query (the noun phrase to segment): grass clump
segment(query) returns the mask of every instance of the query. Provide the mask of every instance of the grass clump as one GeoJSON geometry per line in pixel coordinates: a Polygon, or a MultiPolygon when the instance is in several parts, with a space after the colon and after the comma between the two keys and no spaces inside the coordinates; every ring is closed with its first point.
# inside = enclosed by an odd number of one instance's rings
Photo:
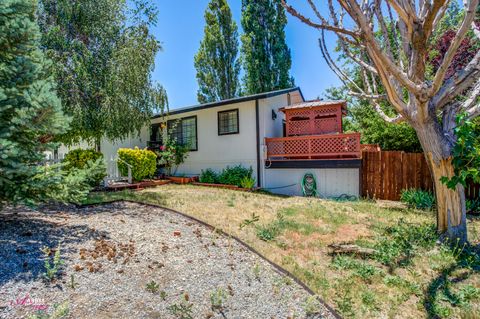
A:
{"type": "Polygon", "coordinates": [[[434,208],[435,204],[435,196],[430,192],[419,189],[410,188],[412,189],[408,189],[402,190],[400,198],[402,202],[406,203],[409,207],[419,209],[423,209],[430,210],[434,208]]]}

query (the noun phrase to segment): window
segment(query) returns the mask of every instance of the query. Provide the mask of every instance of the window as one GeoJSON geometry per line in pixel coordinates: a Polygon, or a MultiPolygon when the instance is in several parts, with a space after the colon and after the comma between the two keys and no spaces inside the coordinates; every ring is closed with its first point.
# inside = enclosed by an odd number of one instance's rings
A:
{"type": "Polygon", "coordinates": [[[231,110],[218,112],[218,135],[237,134],[239,133],[239,116],[238,109],[233,109],[235,110],[231,110]]]}
{"type": "Polygon", "coordinates": [[[184,145],[188,147],[190,151],[198,151],[197,134],[197,116],[193,116],[175,120],[171,120],[167,122],[167,128],[169,137],[174,139],[180,144],[184,145]]]}

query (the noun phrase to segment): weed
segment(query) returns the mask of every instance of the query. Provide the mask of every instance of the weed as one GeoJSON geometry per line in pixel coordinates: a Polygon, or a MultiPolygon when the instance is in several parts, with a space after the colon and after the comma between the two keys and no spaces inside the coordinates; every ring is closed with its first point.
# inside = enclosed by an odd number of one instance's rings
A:
{"type": "Polygon", "coordinates": [[[27,317],[29,319],[59,319],[67,317],[69,313],[69,305],[67,301],[61,304],[54,304],[53,307],[53,311],[49,314],[45,311],[38,311],[38,312],[27,317]]]}
{"type": "Polygon", "coordinates": [[[70,279],[70,288],[75,289],[77,285],[75,281],[74,274],[71,274],[70,279]]]}
{"type": "Polygon", "coordinates": [[[222,311],[225,302],[227,298],[227,294],[223,288],[218,288],[213,291],[210,294],[211,309],[214,311],[222,311]]]}
{"type": "Polygon", "coordinates": [[[159,284],[157,283],[153,280],[151,282],[147,283],[146,288],[146,290],[150,292],[155,294],[156,293],[159,291],[159,284]]]}
{"type": "Polygon", "coordinates": [[[369,309],[373,310],[377,310],[378,308],[376,303],[376,299],[377,297],[373,292],[369,291],[366,291],[361,294],[361,296],[362,304],[368,308],[369,309]]]}
{"type": "Polygon", "coordinates": [[[189,298],[187,294],[185,294],[183,299],[178,303],[173,304],[167,307],[167,309],[170,313],[172,315],[179,319],[193,319],[193,309],[192,311],[193,304],[188,302],[189,298]]]}
{"type": "Polygon", "coordinates": [[[259,282],[260,280],[260,271],[261,273],[260,265],[258,263],[254,263],[256,264],[254,265],[252,271],[253,269],[253,273],[255,277],[259,282]]]}
{"type": "Polygon", "coordinates": [[[396,225],[385,228],[383,235],[378,238],[373,248],[378,252],[375,255],[375,259],[384,264],[391,267],[395,265],[403,266],[408,265],[417,252],[418,248],[433,248],[438,237],[435,226],[436,225],[427,223],[418,225],[407,223],[402,217],[396,225]]]}
{"type": "Polygon", "coordinates": [[[160,290],[160,298],[164,301],[165,301],[167,297],[167,293],[166,292],[162,290],[161,292],[160,290]]]}
{"type": "Polygon", "coordinates": [[[58,244],[57,249],[53,250],[46,246],[45,246],[40,250],[43,252],[44,256],[44,263],[45,271],[44,276],[47,280],[52,281],[56,277],[59,272],[61,267],[64,263],[64,262],[65,261],[61,260],[61,255],[60,244],[58,244]],[[53,259],[51,263],[50,261],[50,257],[53,252],[53,259]]]}
{"type": "Polygon", "coordinates": [[[320,312],[319,303],[317,297],[315,295],[307,297],[303,305],[303,308],[307,316],[315,315],[316,314],[320,312]]]}
{"type": "Polygon", "coordinates": [[[239,228],[239,229],[243,229],[243,228],[252,224],[254,224],[259,221],[259,216],[254,213],[253,212],[250,219],[245,219],[240,223],[239,228]]]}
{"type": "Polygon", "coordinates": [[[382,270],[376,267],[365,262],[358,261],[351,257],[345,256],[336,256],[332,262],[333,267],[337,269],[342,269],[353,270],[354,274],[366,281],[369,281],[371,277],[382,272],[382,270]]]}
{"type": "Polygon", "coordinates": [[[354,314],[352,302],[352,298],[346,291],[343,296],[341,298],[337,298],[335,301],[337,305],[339,311],[346,317],[353,317],[354,314]]]}

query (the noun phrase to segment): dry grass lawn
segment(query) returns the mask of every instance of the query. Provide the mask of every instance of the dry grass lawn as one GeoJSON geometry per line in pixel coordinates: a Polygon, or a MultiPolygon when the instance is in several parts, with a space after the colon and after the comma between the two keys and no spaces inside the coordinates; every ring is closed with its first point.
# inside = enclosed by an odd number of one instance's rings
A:
{"type": "MultiPolygon", "coordinates": [[[[435,213],[408,209],[398,203],[364,201],[342,202],[296,197],[285,197],[187,185],[167,185],[139,192],[95,193],[90,196],[88,203],[117,199],[128,199],[157,204],[186,213],[243,240],[269,259],[287,269],[304,282],[345,317],[365,318],[480,318],[480,257],[473,250],[451,249],[435,243],[435,213]],[[328,245],[332,243],[352,243],[377,250],[376,254],[364,259],[357,256],[331,256],[328,245]]],[[[469,219],[469,241],[478,248],[480,244],[480,219],[469,219]]]]}

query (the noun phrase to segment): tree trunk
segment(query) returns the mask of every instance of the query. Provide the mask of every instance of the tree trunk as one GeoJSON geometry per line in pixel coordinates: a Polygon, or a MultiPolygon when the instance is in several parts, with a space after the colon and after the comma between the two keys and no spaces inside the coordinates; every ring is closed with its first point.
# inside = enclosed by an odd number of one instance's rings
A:
{"type": "Polygon", "coordinates": [[[454,174],[454,170],[451,153],[452,147],[450,143],[452,137],[446,138],[442,132],[438,122],[432,121],[421,125],[413,125],[416,131],[424,152],[426,160],[430,168],[435,190],[437,214],[437,228],[442,238],[454,244],[458,243],[462,244],[467,242],[466,212],[464,187],[459,183],[455,189],[451,189],[439,180],[444,176],[451,178],[454,174]]]}

